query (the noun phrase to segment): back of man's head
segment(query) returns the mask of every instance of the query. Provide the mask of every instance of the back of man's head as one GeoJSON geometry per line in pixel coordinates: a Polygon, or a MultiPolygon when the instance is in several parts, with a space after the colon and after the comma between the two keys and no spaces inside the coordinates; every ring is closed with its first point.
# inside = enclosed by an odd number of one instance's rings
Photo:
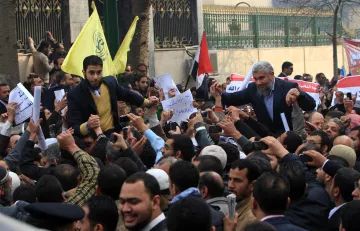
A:
{"type": "MultiPolygon", "coordinates": [[[[248,159],[254,163],[259,169],[260,172],[262,173],[272,171],[272,165],[271,167],[270,161],[264,158],[254,157],[256,156],[251,155],[248,159]]],[[[270,157],[265,156],[268,158],[270,157]]]]}
{"type": "Polygon", "coordinates": [[[297,149],[303,142],[302,138],[297,134],[293,131],[288,131],[286,134],[286,138],[284,140],[283,145],[286,145],[286,149],[291,153],[295,153],[295,152],[297,149]]]}
{"type": "Polygon", "coordinates": [[[226,152],[227,158],[227,162],[225,170],[226,171],[228,172],[230,169],[232,163],[240,158],[240,153],[237,146],[233,144],[229,143],[219,143],[218,146],[219,146],[226,152]]]}
{"type": "Polygon", "coordinates": [[[54,168],[51,172],[51,174],[57,178],[61,184],[62,187],[64,191],[67,191],[73,189],[77,187],[77,178],[79,174],[75,167],[72,166],[68,164],[61,164],[54,168]]]}
{"type": "Polygon", "coordinates": [[[106,195],[111,197],[114,200],[118,200],[121,188],[126,178],[126,174],[124,170],[118,166],[113,164],[110,164],[101,169],[98,176],[98,189],[102,195],[106,195]]]}
{"type": "Polygon", "coordinates": [[[339,225],[343,228],[339,230],[343,231],[358,231],[360,226],[360,219],[356,219],[360,217],[360,202],[359,200],[355,200],[347,203],[342,207],[341,212],[340,219],[341,217],[341,225],[339,225]]]}
{"type": "Polygon", "coordinates": [[[130,176],[135,173],[139,171],[138,167],[134,161],[127,157],[120,157],[113,163],[120,167],[124,170],[127,176],[130,176]]]}
{"type": "Polygon", "coordinates": [[[224,195],[224,189],[225,189],[223,181],[221,177],[218,173],[209,171],[210,172],[204,172],[200,174],[199,186],[199,190],[202,191],[202,188],[205,187],[207,188],[207,195],[208,199],[219,197],[223,197],[224,195]]]}
{"type": "Polygon", "coordinates": [[[289,196],[290,190],[289,186],[287,182],[279,173],[275,172],[266,172],[259,177],[256,181],[254,185],[253,197],[254,197],[262,212],[268,215],[275,215],[284,214],[286,208],[288,203],[289,196]]]}
{"type": "Polygon", "coordinates": [[[84,205],[83,207],[87,207],[89,211],[87,215],[88,219],[89,219],[92,230],[96,230],[94,226],[100,225],[102,226],[104,231],[115,231],[117,226],[119,216],[118,211],[118,209],[115,202],[111,197],[104,195],[100,195],[98,196],[94,196],[89,199],[84,205]]]}
{"type": "Polygon", "coordinates": [[[188,161],[190,162],[195,155],[195,151],[194,148],[193,143],[190,137],[186,135],[182,134],[178,134],[176,135],[172,135],[171,138],[172,139],[174,140],[173,144],[174,152],[181,151],[182,157],[183,160],[188,161]]]}
{"type": "Polygon", "coordinates": [[[196,167],[191,163],[187,161],[178,161],[170,167],[169,176],[171,183],[172,184],[176,186],[179,190],[181,192],[187,189],[192,187],[197,188],[199,181],[199,173],[196,167]]]}
{"type": "MultiPolygon", "coordinates": [[[[357,182],[360,178],[360,173],[353,169],[349,168],[342,168],[337,171],[337,172],[334,178],[331,192],[333,194],[336,189],[336,187],[339,191],[339,196],[346,202],[353,200],[352,192],[354,191],[354,182],[357,182]]],[[[329,195],[333,198],[334,195],[329,195]]]]}
{"type": "Polygon", "coordinates": [[[21,200],[30,203],[35,203],[36,201],[36,191],[34,186],[30,185],[21,185],[15,189],[13,195],[13,201],[14,203],[19,200],[21,200]]]}
{"type": "Polygon", "coordinates": [[[221,176],[223,175],[223,169],[220,160],[214,156],[209,155],[205,155],[203,156],[198,156],[200,157],[196,160],[200,162],[199,163],[197,167],[200,173],[203,172],[209,171],[213,171],[217,173],[221,176]]]}
{"type": "Polygon", "coordinates": [[[212,226],[212,220],[210,208],[204,201],[199,198],[189,196],[174,203],[170,208],[168,212],[167,219],[167,226],[168,230],[175,231],[193,230],[200,231],[210,231],[215,229],[212,226]]]}
{"type": "Polygon", "coordinates": [[[39,180],[36,185],[36,193],[37,201],[40,202],[48,202],[61,203],[64,201],[63,194],[63,190],[60,183],[57,179],[57,178],[51,175],[43,175],[39,180]]]}
{"type": "Polygon", "coordinates": [[[295,200],[300,198],[304,195],[306,187],[306,178],[304,169],[300,166],[295,163],[284,163],[280,165],[280,169],[279,173],[287,179],[289,183],[290,187],[290,192],[289,196],[291,200],[295,200]]]}
{"type": "Polygon", "coordinates": [[[65,76],[67,73],[61,70],[57,72],[56,75],[56,83],[59,84],[63,81],[65,81],[65,76]]]}

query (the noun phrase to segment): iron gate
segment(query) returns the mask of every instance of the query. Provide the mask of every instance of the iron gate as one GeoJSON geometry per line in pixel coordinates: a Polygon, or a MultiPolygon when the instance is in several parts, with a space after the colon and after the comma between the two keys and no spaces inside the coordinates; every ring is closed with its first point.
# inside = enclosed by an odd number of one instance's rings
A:
{"type": "Polygon", "coordinates": [[[61,21],[62,3],[61,5],[62,0],[16,0],[16,27],[17,43],[18,49],[23,50],[28,48],[27,37],[32,37],[35,43],[35,45],[39,44],[41,40],[46,39],[46,31],[50,31],[55,39],[60,42],[62,41],[62,26],[61,21]]]}

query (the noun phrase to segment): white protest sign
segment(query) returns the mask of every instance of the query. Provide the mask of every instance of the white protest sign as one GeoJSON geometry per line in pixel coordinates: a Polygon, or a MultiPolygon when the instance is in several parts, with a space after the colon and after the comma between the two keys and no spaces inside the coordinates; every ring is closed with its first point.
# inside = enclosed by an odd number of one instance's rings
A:
{"type": "Polygon", "coordinates": [[[305,92],[309,95],[315,100],[317,106],[318,105],[320,104],[319,92],[319,89],[320,87],[318,83],[309,82],[305,81],[292,79],[288,79],[289,82],[294,82],[298,83],[299,89],[305,92]]]}
{"type": "Polygon", "coordinates": [[[174,82],[171,74],[167,73],[168,74],[161,75],[154,78],[154,79],[157,84],[159,88],[162,88],[165,96],[165,99],[168,99],[168,93],[171,88],[175,89],[176,95],[176,96],[180,95],[180,93],[177,88],[174,82]]]}
{"type": "Polygon", "coordinates": [[[36,123],[37,123],[40,118],[40,111],[41,95],[41,86],[35,86],[34,91],[34,97],[33,114],[32,118],[35,124],[36,123]]]}
{"type": "Polygon", "coordinates": [[[24,86],[20,83],[18,83],[16,88],[15,88],[10,92],[9,99],[9,103],[15,102],[20,106],[16,109],[15,122],[17,124],[19,124],[23,122],[32,116],[32,112],[34,99],[33,97],[24,86]]]}
{"type": "MultiPolygon", "coordinates": [[[[62,100],[65,94],[65,93],[64,89],[59,90],[55,91],[54,92],[56,100],[56,102],[58,102],[62,100]]],[[[61,116],[62,114],[64,117],[65,113],[65,110],[64,108],[61,112],[61,116]]]]}
{"type": "Polygon", "coordinates": [[[193,98],[190,89],[187,90],[187,91],[179,95],[161,102],[164,110],[173,110],[174,113],[170,121],[175,122],[179,125],[180,125],[182,121],[187,121],[187,120],[192,113],[197,112],[196,108],[193,107],[193,98]]]}
{"type": "MultiPolygon", "coordinates": [[[[242,75],[234,73],[230,75],[231,82],[230,83],[227,87],[226,90],[227,93],[231,93],[236,92],[242,90],[243,83],[245,82],[246,77],[242,75]]],[[[255,81],[254,80],[253,78],[250,78],[248,83],[251,82],[255,81]]],[[[247,83],[245,87],[247,87],[248,84],[247,83]]]]}
{"type": "MultiPolygon", "coordinates": [[[[339,91],[343,92],[345,96],[344,96],[346,99],[346,94],[349,92],[351,92],[353,96],[357,94],[357,98],[356,100],[357,102],[360,101],[360,76],[355,76],[351,77],[347,77],[340,80],[338,82],[336,86],[337,87],[337,91],[339,91]]],[[[332,103],[332,105],[335,105],[335,91],[334,93],[332,103]]]]}

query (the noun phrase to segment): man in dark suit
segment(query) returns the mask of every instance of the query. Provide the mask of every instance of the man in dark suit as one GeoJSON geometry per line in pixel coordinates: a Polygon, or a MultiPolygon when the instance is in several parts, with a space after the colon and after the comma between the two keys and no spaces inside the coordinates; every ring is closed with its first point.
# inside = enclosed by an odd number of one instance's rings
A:
{"type": "Polygon", "coordinates": [[[7,106],[9,98],[10,90],[10,88],[8,84],[4,83],[0,83],[0,115],[7,112],[7,106]]]}
{"type": "Polygon", "coordinates": [[[119,209],[121,217],[124,223],[125,228],[132,231],[148,230],[151,231],[167,231],[166,218],[160,207],[161,195],[160,187],[155,177],[147,173],[139,172],[132,175],[125,180],[120,193],[120,205],[119,209]]]}
{"type": "Polygon", "coordinates": [[[340,216],[343,206],[348,202],[353,200],[352,193],[354,189],[354,184],[360,177],[360,173],[350,168],[342,168],[337,171],[335,176],[329,192],[330,196],[335,203],[335,207],[330,211],[329,216],[329,220],[328,224],[329,228],[328,231],[335,231],[339,230],[339,226],[341,222],[340,216]]]}
{"type": "Polygon", "coordinates": [[[282,78],[286,77],[285,78],[289,76],[293,73],[293,64],[290,62],[287,61],[283,63],[282,66],[282,72],[277,76],[280,77],[284,77],[282,78]]]}
{"type": "Polygon", "coordinates": [[[85,58],[83,64],[83,73],[86,79],[83,81],[69,92],[67,96],[68,104],[67,120],[68,126],[73,128],[75,135],[85,136],[93,129],[100,126],[103,131],[107,135],[114,131],[120,132],[120,124],[118,120],[117,101],[124,101],[137,106],[148,106],[158,103],[158,98],[153,96],[148,99],[150,100],[145,99],[141,96],[118,85],[118,84],[114,76],[102,77],[102,71],[103,61],[97,56],[93,55],[85,58]]]}
{"type": "Polygon", "coordinates": [[[290,193],[290,188],[288,183],[279,173],[275,172],[268,172],[263,174],[258,178],[254,184],[253,192],[252,205],[252,211],[258,220],[264,221],[269,223],[275,227],[279,231],[306,231],[302,228],[294,225],[289,222],[289,221],[284,215],[286,208],[290,201],[289,195],[290,193]]]}
{"type": "Polygon", "coordinates": [[[254,65],[253,72],[254,83],[250,83],[244,90],[233,93],[222,93],[221,84],[215,83],[211,88],[211,93],[214,98],[219,94],[221,94],[223,106],[238,106],[247,104],[251,104],[255,111],[258,121],[263,124],[268,126],[271,131],[277,135],[281,134],[285,131],[280,114],[284,113],[290,129],[292,131],[292,105],[297,103],[303,111],[310,111],[314,109],[316,105],[314,99],[306,93],[300,90],[297,83],[288,82],[274,77],[274,73],[273,68],[270,63],[263,61],[254,65]]]}

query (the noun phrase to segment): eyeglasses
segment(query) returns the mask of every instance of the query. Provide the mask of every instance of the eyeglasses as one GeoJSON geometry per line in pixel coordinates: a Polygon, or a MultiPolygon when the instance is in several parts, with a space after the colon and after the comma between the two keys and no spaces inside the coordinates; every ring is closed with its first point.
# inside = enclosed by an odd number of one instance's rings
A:
{"type": "Polygon", "coordinates": [[[95,70],[90,70],[87,72],[91,75],[96,75],[94,74],[101,75],[102,74],[102,70],[94,71],[95,70]]]}

